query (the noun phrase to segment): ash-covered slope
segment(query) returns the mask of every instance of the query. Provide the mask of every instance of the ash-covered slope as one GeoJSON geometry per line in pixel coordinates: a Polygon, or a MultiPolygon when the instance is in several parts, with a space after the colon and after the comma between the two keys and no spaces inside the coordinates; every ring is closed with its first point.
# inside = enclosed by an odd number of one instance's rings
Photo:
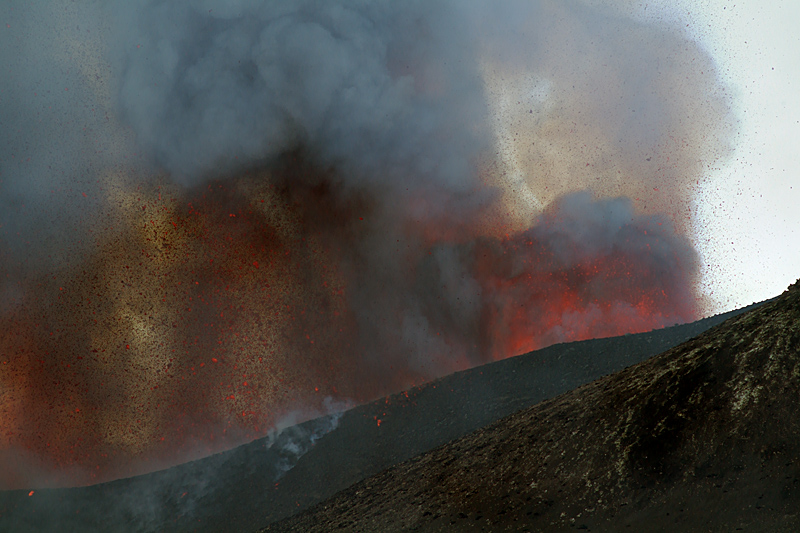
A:
{"type": "Polygon", "coordinates": [[[298,516],[272,526],[265,531],[469,531],[541,531],[578,529],[600,531],[800,531],[800,280],[776,300],[738,317],[647,361],[527,409],[363,481],[298,516]]]}
{"type": "Polygon", "coordinates": [[[284,432],[270,448],[264,438],[231,451],[155,473],[82,488],[38,490],[29,498],[28,491],[0,491],[0,531],[110,532],[115,531],[252,531],[316,504],[355,483],[382,470],[462,436],[513,413],[585,383],[644,360],[693,337],[743,310],[739,310],[692,323],[641,334],[563,344],[458,373],[413,390],[352,409],[340,416],[338,428],[318,440],[281,479],[276,479],[287,458],[281,449],[311,435],[327,421],[311,421],[284,432]]]}

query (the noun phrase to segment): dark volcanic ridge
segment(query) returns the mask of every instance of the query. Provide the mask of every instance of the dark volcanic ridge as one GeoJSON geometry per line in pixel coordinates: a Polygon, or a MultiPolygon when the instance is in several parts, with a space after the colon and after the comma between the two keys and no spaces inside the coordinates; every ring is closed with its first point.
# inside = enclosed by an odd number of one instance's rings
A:
{"type": "Polygon", "coordinates": [[[660,353],[699,334],[729,318],[759,305],[686,324],[640,334],[555,345],[529,354],[500,361],[448,376],[423,386],[349,410],[338,419],[338,427],[308,447],[310,436],[330,422],[329,416],[290,428],[273,440],[262,439],[230,451],[148,475],[81,488],[37,490],[30,498],[27,491],[0,491],[0,531],[188,531],[255,530],[307,508],[380,471],[467,434],[508,415],[660,353]],[[298,458],[285,451],[298,444],[306,446],[305,454],[298,458]],[[294,466],[280,478],[288,459],[294,466]]]}
{"type": "Polygon", "coordinates": [[[800,280],[778,298],[644,362],[524,410],[360,482],[332,498],[295,517],[268,527],[265,531],[541,531],[577,529],[599,531],[800,531],[800,280]]]}

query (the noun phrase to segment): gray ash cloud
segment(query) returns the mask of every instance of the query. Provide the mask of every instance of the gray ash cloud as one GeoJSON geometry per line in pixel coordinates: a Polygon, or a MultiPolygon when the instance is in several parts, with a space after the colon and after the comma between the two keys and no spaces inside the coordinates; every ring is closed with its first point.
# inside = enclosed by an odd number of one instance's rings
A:
{"type": "Polygon", "coordinates": [[[167,2],[129,2],[117,13],[123,36],[118,42],[121,86],[119,94],[119,108],[152,159],[182,181],[192,183],[272,159],[301,144],[319,157],[323,165],[336,165],[349,180],[378,183],[388,188],[413,187],[433,181],[461,190],[473,186],[473,160],[490,146],[486,128],[486,109],[483,103],[481,74],[474,59],[478,54],[470,11],[450,2],[339,2],[303,1],[295,2],[238,2],[234,4],[167,2]]]}
{"type": "MultiPolygon", "coordinates": [[[[78,4],[64,0],[51,5],[12,3],[0,8],[8,25],[0,35],[0,56],[7,68],[0,80],[0,293],[5,347],[15,352],[15,381],[0,379],[6,419],[31,442],[41,442],[26,413],[43,413],[42,426],[56,427],[73,414],[49,414],[49,383],[22,351],[51,346],[44,361],[63,384],[74,355],[101,341],[113,366],[96,364],[74,380],[73,396],[100,411],[81,411],[107,435],[129,426],[108,414],[126,413],[125,386],[151,402],[133,443],[144,447],[175,416],[161,399],[186,398],[203,387],[230,390],[228,373],[168,389],[152,370],[152,340],[179,322],[191,296],[208,297],[213,286],[242,283],[168,340],[177,346],[198,331],[209,350],[221,346],[256,361],[262,348],[228,333],[237,327],[251,334],[259,321],[288,383],[272,384],[275,372],[261,368],[264,385],[307,399],[328,368],[335,368],[339,394],[365,399],[489,359],[512,354],[523,322],[538,324],[523,333],[551,343],[572,339],[588,319],[600,324],[649,312],[647,328],[692,318],[692,279],[697,262],[681,223],[692,204],[690,183],[701,178],[705,163],[728,154],[730,116],[710,56],[675,28],[646,24],[582,2],[442,0],[378,1],[211,1],[99,0],[78,4]],[[69,340],[37,346],[29,322],[69,332],[69,340]],[[260,268],[239,276],[252,243],[261,245],[260,268]],[[270,287],[275,307],[252,302],[254,283],[270,287]],[[574,290],[575,307],[548,308],[558,295],[574,290]],[[234,307],[227,330],[204,324],[234,307]],[[617,266],[594,278],[580,270],[590,264],[617,266]],[[637,309],[652,288],[669,297],[637,309]],[[152,273],[172,275],[167,295],[152,273]],[[313,348],[301,344],[331,323],[313,348]],[[169,190],[176,202],[155,214],[169,190]],[[523,188],[543,205],[524,205],[523,188]],[[94,313],[105,314],[109,327],[96,326],[94,313]],[[243,246],[227,246],[235,233],[243,246]],[[508,170],[513,158],[521,177],[508,170]],[[263,266],[274,260],[273,276],[263,266]]],[[[230,412],[201,398],[185,410],[224,427],[230,412]]],[[[187,351],[168,368],[194,372],[204,354],[187,351]]]]}

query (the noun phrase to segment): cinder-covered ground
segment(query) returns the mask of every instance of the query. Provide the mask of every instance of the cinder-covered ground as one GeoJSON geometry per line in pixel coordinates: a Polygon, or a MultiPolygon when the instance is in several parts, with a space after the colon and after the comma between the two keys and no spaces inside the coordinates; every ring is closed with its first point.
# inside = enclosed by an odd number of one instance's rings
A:
{"type": "Polygon", "coordinates": [[[642,363],[526,409],[358,483],[296,517],[275,524],[263,531],[540,531],[576,529],[594,531],[800,531],[800,280],[776,300],[736,317],[679,346],[642,363]]]}

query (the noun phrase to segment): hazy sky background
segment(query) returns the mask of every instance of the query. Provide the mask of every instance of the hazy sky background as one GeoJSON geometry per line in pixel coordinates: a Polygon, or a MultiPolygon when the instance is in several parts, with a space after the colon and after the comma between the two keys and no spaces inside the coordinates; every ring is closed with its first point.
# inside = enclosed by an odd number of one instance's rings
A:
{"type": "Polygon", "coordinates": [[[800,18],[800,3],[793,0],[681,0],[623,1],[617,4],[646,21],[677,22],[711,54],[724,81],[731,88],[733,109],[739,121],[740,131],[735,140],[735,153],[728,163],[711,171],[697,190],[693,239],[701,256],[701,289],[710,299],[715,312],[723,312],[775,296],[800,277],[800,136],[800,34],[797,29],[800,18]]]}
{"type": "Polygon", "coordinates": [[[800,137],[800,39],[797,29],[800,18],[800,3],[791,0],[741,1],[708,0],[703,2],[686,1],[649,3],[646,11],[684,19],[688,29],[707,49],[718,63],[719,71],[734,90],[733,107],[742,125],[732,161],[712,173],[696,198],[695,242],[702,256],[704,291],[711,296],[721,312],[777,295],[800,276],[800,151],[797,144],[800,137]]]}
{"type": "MultiPolygon", "coordinates": [[[[700,256],[699,294],[704,299],[705,315],[723,312],[776,296],[800,276],[800,151],[797,146],[800,135],[800,38],[796,30],[800,17],[800,3],[794,1],[722,0],[664,0],[650,1],[628,0],[582,0],[587,5],[615,11],[661,28],[676,28],[698,43],[712,57],[735,122],[731,136],[733,154],[715,153],[701,154],[703,170],[692,183],[691,221],[688,228],[700,256]]],[[[536,210],[541,204],[541,190],[519,186],[536,173],[517,169],[512,152],[520,146],[506,146],[501,140],[499,148],[505,155],[516,194],[536,210]]],[[[509,129],[518,115],[518,109],[503,110],[503,94],[494,103],[498,138],[514,138],[509,129]]],[[[505,92],[516,98],[522,89],[525,98],[544,101],[550,96],[548,83],[535,79],[505,92]]],[[[569,172],[559,179],[569,182],[581,179],[569,172]]],[[[688,155],[672,152],[673,158],[688,155]]],[[[682,213],[672,212],[673,216],[683,218],[682,213]]],[[[653,184],[662,187],[669,186],[665,183],[653,184]]]]}

